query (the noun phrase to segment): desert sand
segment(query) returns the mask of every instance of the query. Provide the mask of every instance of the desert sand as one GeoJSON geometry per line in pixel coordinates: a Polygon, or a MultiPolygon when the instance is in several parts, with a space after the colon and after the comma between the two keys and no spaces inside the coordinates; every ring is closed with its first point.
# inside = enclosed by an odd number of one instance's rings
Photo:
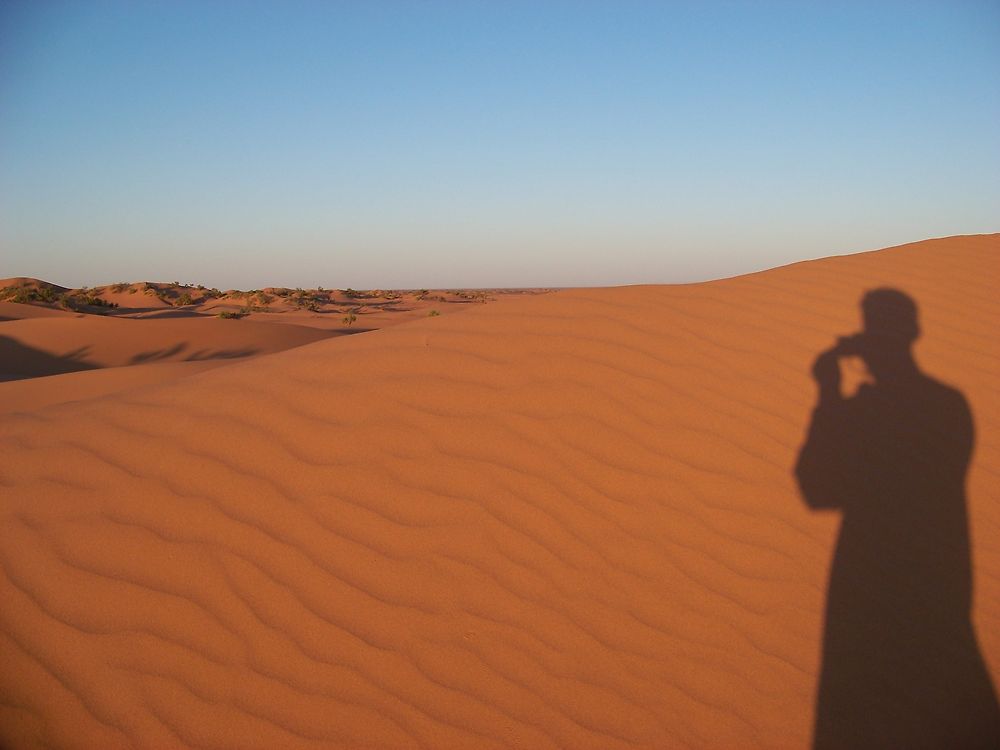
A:
{"type": "MultiPolygon", "coordinates": [[[[264,291],[281,310],[262,312],[242,298],[191,289],[191,305],[177,305],[178,287],[98,289],[115,308],[101,317],[91,307],[4,303],[0,319],[0,499],[0,747],[17,748],[784,748],[915,745],[987,748],[999,736],[994,692],[1000,665],[1000,234],[949,238],[804,263],[702,284],[563,290],[475,305],[456,295],[432,318],[415,297],[374,297],[353,327],[341,323],[350,296],[298,303],[264,291]],[[807,491],[800,457],[818,395],[811,369],[819,354],[862,326],[859,303],[866,291],[884,287],[903,291],[920,310],[915,358],[925,375],[950,387],[947,404],[967,403],[975,429],[957,450],[945,531],[915,531],[920,508],[890,490],[867,498],[882,505],[876,526],[842,535],[836,472],[823,489],[835,498],[826,510],[807,491]],[[852,612],[836,609],[830,583],[846,563],[862,581],[852,612]],[[855,657],[831,648],[831,632],[855,628],[855,657]],[[861,642],[875,612],[882,642],[861,642]],[[937,559],[953,578],[925,580],[937,559]],[[222,310],[248,312],[238,321],[211,317],[222,310]]],[[[915,450],[861,464],[843,485],[877,486],[887,471],[936,487],[941,456],[915,450]]],[[[926,409],[902,398],[873,428],[892,444],[914,445],[926,409]]],[[[843,362],[845,395],[865,392],[858,363],[843,362]]],[[[849,451],[875,437],[844,432],[831,449],[849,451]]],[[[950,446],[951,432],[941,428],[933,439],[950,446]]]]}

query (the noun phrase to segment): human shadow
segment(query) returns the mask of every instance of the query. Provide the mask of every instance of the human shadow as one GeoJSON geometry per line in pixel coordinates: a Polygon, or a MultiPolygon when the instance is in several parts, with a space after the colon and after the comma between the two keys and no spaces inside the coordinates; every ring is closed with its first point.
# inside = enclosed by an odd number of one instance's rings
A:
{"type": "Polygon", "coordinates": [[[819,399],[794,471],[806,503],[814,510],[837,509],[843,516],[830,573],[813,748],[1000,748],[1000,713],[994,688],[979,649],[971,618],[973,582],[965,482],[974,442],[973,416],[963,394],[921,372],[913,357],[912,346],[919,334],[916,304],[907,294],[893,289],[876,289],[862,297],[863,330],[818,355],[812,370],[819,386],[819,399]],[[864,362],[872,381],[847,398],[841,392],[840,360],[856,356],[864,362]]]}

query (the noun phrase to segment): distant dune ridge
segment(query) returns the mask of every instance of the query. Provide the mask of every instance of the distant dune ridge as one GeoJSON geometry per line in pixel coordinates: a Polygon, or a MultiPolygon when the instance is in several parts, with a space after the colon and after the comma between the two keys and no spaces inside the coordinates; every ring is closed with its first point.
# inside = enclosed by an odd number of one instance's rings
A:
{"type": "MultiPolygon", "coordinates": [[[[295,347],[188,373],[182,360],[147,364],[179,369],[104,388],[85,371],[0,385],[36,387],[32,402],[8,403],[0,422],[0,742],[3,748],[789,748],[859,746],[955,737],[959,746],[996,746],[1000,643],[1000,235],[951,237],[701,284],[570,290],[465,307],[460,314],[421,318],[363,335],[295,342],[295,347]],[[960,394],[971,412],[970,463],[950,473],[953,531],[909,544],[908,499],[890,487],[876,533],[904,535],[885,548],[862,542],[877,573],[863,593],[826,603],[840,531],[840,512],[812,508],[803,496],[800,457],[818,395],[811,370],[819,354],[862,327],[860,300],[877,287],[899,290],[915,301],[920,318],[914,356],[922,371],[960,394]],[[919,571],[932,570],[935,554],[948,559],[967,595],[934,603],[907,601],[917,626],[880,607],[919,571]],[[905,662],[857,669],[830,633],[905,639],[905,662]],[[90,377],[92,390],[65,404],[45,397],[46,383],[90,377]],[[941,635],[961,632],[962,666],[954,666],[941,635]]],[[[875,423],[905,443],[918,427],[951,451],[951,435],[912,404],[875,423]]],[[[936,456],[901,452],[891,470],[937,479],[936,456]]],[[[842,488],[826,475],[824,492],[841,499],[866,471],[878,485],[883,471],[861,461],[842,488]]],[[[820,452],[827,458],[862,436],[834,432],[820,452]]],[[[866,393],[857,364],[844,360],[845,390],[866,393]]],[[[78,322],[45,319],[0,321],[3,327],[78,322]]]]}
{"type": "Polygon", "coordinates": [[[547,290],[421,290],[413,291],[297,290],[270,288],[263,290],[219,292],[202,286],[142,282],[72,290],[35,278],[0,279],[0,414],[117,393],[142,385],[171,381],[239,360],[265,355],[329,337],[372,331],[418,318],[451,314],[473,303],[496,303],[547,290]]]}

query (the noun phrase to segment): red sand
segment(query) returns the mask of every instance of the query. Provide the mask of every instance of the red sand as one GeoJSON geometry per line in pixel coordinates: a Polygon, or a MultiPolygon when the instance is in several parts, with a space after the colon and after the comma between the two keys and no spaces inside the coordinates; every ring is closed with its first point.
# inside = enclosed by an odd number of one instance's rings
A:
{"type": "MultiPolygon", "coordinates": [[[[924,371],[964,393],[976,420],[975,446],[967,483],[974,593],[973,620],[986,670],[1000,677],[1000,350],[995,333],[1000,317],[1000,235],[951,238],[806,263],[712,283],[566,291],[465,308],[462,313],[314,343],[193,374],[185,367],[106,395],[83,382],[93,371],[38,379],[38,391],[0,422],[0,664],[0,745],[6,747],[135,748],[439,748],[802,748],[813,742],[827,585],[840,516],[806,507],[793,472],[817,393],[809,371],[817,354],[859,327],[858,300],[873,286],[901,288],[919,304],[922,331],[915,354],[924,371]],[[73,403],[54,404],[43,382],[80,394],[73,403]]],[[[0,333],[57,352],[87,343],[101,364],[126,364],[133,351],[97,329],[158,322],[70,319],[0,322],[0,333]],[[87,342],[67,326],[86,322],[87,342]]],[[[907,673],[852,686],[859,701],[930,726],[939,692],[907,673]]],[[[230,342],[231,327],[188,348],[278,347],[268,333],[230,342]]],[[[961,717],[964,726],[989,739],[989,709],[961,717]]],[[[172,329],[149,349],[196,334],[172,329]]],[[[932,616],[918,626],[930,643],[939,632],[932,616]]]]}

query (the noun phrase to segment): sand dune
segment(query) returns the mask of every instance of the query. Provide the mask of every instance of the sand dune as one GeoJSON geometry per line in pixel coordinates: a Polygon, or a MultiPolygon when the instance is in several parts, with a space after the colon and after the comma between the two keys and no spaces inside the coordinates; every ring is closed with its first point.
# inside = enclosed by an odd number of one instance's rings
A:
{"type": "MultiPolygon", "coordinates": [[[[975,420],[975,444],[966,484],[974,582],[972,616],[985,669],[1000,678],[1000,349],[997,343],[1000,235],[951,238],[800,264],[707,284],[560,291],[307,345],[161,384],[71,403],[27,408],[0,421],[0,664],[0,746],[9,747],[112,748],[472,748],[802,748],[813,743],[828,583],[840,514],[812,510],[803,499],[794,470],[817,395],[810,371],[817,354],[859,327],[859,298],[872,287],[902,289],[919,304],[922,334],[915,348],[922,369],[965,395],[975,420]]],[[[935,683],[942,639],[967,614],[942,615],[926,602],[928,617],[897,624],[911,659],[851,687],[864,722],[913,727],[935,742],[943,731],[968,746],[992,741],[994,710],[961,674],[943,695],[935,683]]],[[[68,324],[127,326],[135,321],[37,319],[0,323],[0,333],[36,349],[63,354],[86,343],[68,324]]],[[[86,356],[104,364],[134,362],[135,349],[105,341],[86,356]]],[[[193,339],[186,320],[169,320],[148,352],[193,339]]],[[[183,351],[245,348],[214,329],[183,351]]],[[[878,558],[871,561],[904,581],[911,560],[878,558]]],[[[963,550],[950,543],[926,553],[960,560],[963,550]]],[[[893,593],[874,587],[866,593],[877,603],[893,593]]],[[[919,476],[932,457],[902,469],[919,476]]]]}
{"type": "Polygon", "coordinates": [[[170,361],[119,367],[74,371],[42,377],[24,378],[0,383],[0,416],[13,413],[29,413],[46,406],[87,400],[150,385],[175,382],[190,375],[230,364],[232,360],[222,359],[211,359],[198,361],[170,361]]]}
{"type": "Polygon", "coordinates": [[[10,319],[0,323],[0,414],[29,411],[54,404],[80,401],[158,383],[165,383],[242,359],[268,354],[342,334],[302,326],[240,320],[236,321],[203,317],[157,320],[117,319],[56,310],[33,305],[11,304],[10,319]]]}
{"type": "Polygon", "coordinates": [[[0,375],[9,379],[18,376],[33,377],[85,370],[169,361],[193,361],[240,358],[283,350],[329,337],[328,333],[311,328],[246,321],[232,321],[209,318],[190,318],[141,321],[69,314],[70,317],[35,317],[0,323],[0,348],[5,353],[0,375]]]}
{"type": "Polygon", "coordinates": [[[0,323],[5,320],[75,314],[112,315],[117,318],[167,319],[225,316],[256,319],[261,322],[276,322],[348,332],[379,329],[422,317],[452,314],[471,304],[491,303],[550,291],[545,289],[343,290],[318,288],[308,290],[273,287],[248,291],[211,289],[202,285],[156,282],[119,283],[95,287],[68,288],[35,278],[17,277],[0,280],[0,323]]]}
{"type": "Polygon", "coordinates": [[[84,313],[32,304],[22,304],[10,302],[0,302],[0,322],[7,322],[17,320],[40,318],[78,318],[83,317],[84,313]]]}

